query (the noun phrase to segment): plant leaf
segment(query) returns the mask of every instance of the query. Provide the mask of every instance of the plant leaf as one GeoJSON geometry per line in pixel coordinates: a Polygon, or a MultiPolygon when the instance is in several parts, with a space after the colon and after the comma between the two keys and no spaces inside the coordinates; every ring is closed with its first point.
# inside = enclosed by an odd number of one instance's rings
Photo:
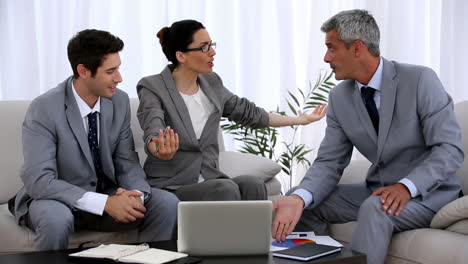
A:
{"type": "Polygon", "coordinates": [[[295,97],[289,90],[288,92],[289,96],[293,99],[296,104],[297,107],[300,107],[300,104],[297,98],[296,99],[296,95],[295,97]]]}
{"type": "Polygon", "coordinates": [[[297,113],[293,106],[292,107],[291,103],[287,102],[290,109],[294,114],[295,115],[297,115],[297,113]]]}

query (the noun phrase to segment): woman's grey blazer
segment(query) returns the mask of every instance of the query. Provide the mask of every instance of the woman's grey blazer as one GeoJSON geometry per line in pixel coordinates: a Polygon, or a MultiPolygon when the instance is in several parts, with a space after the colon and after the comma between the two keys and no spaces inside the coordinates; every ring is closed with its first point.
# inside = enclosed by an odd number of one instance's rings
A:
{"type": "Polygon", "coordinates": [[[198,81],[201,88],[216,109],[208,118],[199,140],[197,139],[193,128],[188,110],[179,92],[176,88],[172,75],[173,65],[169,65],[159,74],[142,78],[137,85],[137,90],[140,102],[137,115],[140,125],[144,132],[145,149],[148,154],[147,144],[153,137],[157,137],[160,129],[170,126],[179,136],[179,149],[172,160],[165,161],[148,155],[144,165],[144,169],[147,175],[147,179],[151,186],[155,187],[172,189],[178,186],[197,183],[200,173],[205,179],[228,178],[225,174],[219,171],[219,162],[218,135],[221,117],[225,117],[240,124],[256,128],[266,127],[269,122],[269,117],[267,112],[246,99],[238,97],[225,88],[220,78],[216,73],[198,74],[198,81]]]}

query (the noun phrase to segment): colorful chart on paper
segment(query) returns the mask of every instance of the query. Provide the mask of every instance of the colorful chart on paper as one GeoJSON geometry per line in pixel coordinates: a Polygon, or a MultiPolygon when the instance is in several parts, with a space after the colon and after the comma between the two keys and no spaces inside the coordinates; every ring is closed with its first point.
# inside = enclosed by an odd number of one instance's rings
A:
{"type": "Polygon", "coordinates": [[[307,239],[287,239],[283,242],[272,241],[272,245],[277,247],[292,248],[301,245],[309,243],[315,243],[315,241],[307,239]]]}

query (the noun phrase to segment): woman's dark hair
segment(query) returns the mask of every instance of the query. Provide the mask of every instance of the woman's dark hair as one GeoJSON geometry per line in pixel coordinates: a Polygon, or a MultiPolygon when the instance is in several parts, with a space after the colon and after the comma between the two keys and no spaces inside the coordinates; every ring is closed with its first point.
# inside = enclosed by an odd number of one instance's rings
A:
{"type": "Polygon", "coordinates": [[[123,41],[119,38],[113,35],[108,32],[94,29],[87,29],[77,33],[69,42],[67,47],[68,57],[70,63],[74,74],[74,78],[78,78],[77,66],[82,63],[87,69],[91,71],[91,76],[94,77],[105,56],[109,54],[119,52],[123,49],[124,45],[123,41]]]}
{"type": "Polygon", "coordinates": [[[177,67],[179,63],[175,55],[177,51],[185,51],[188,47],[193,41],[193,36],[198,30],[206,28],[200,22],[193,20],[184,20],[173,23],[170,27],[164,27],[156,34],[162,47],[162,49],[167,59],[172,62],[177,67]]]}

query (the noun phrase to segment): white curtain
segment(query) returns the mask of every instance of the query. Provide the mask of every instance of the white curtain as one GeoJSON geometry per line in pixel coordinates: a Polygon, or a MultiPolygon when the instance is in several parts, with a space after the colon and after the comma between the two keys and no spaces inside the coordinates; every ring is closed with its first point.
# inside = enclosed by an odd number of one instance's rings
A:
{"type": "MultiPolygon", "coordinates": [[[[466,64],[468,57],[468,0],[384,0],[380,1],[364,0],[323,1],[317,0],[102,0],[0,0],[0,100],[32,99],[50,89],[72,74],[66,55],[67,42],[78,31],[88,28],[107,30],[123,39],[126,46],[121,54],[123,82],[119,87],[128,93],[130,97],[136,97],[135,85],[141,77],[160,72],[167,63],[155,35],[160,28],[182,19],[196,19],[203,23],[218,46],[215,61],[215,71],[219,73],[228,89],[242,97],[246,97],[268,110],[287,109],[285,98],[287,91],[305,87],[329,67],[322,61],[325,50],[324,35],[319,28],[324,21],[339,11],[356,8],[367,9],[374,15],[381,30],[381,54],[388,59],[431,67],[438,73],[447,90],[456,102],[468,99],[468,89],[464,89],[462,78],[468,71],[466,64]]],[[[305,143],[316,149],[323,136],[325,121],[301,128],[297,142],[305,143]]],[[[294,183],[298,182],[305,173],[305,168],[296,168],[294,183]]],[[[309,156],[312,161],[316,151],[309,156]]],[[[284,135],[289,130],[282,129],[284,135]]]]}

